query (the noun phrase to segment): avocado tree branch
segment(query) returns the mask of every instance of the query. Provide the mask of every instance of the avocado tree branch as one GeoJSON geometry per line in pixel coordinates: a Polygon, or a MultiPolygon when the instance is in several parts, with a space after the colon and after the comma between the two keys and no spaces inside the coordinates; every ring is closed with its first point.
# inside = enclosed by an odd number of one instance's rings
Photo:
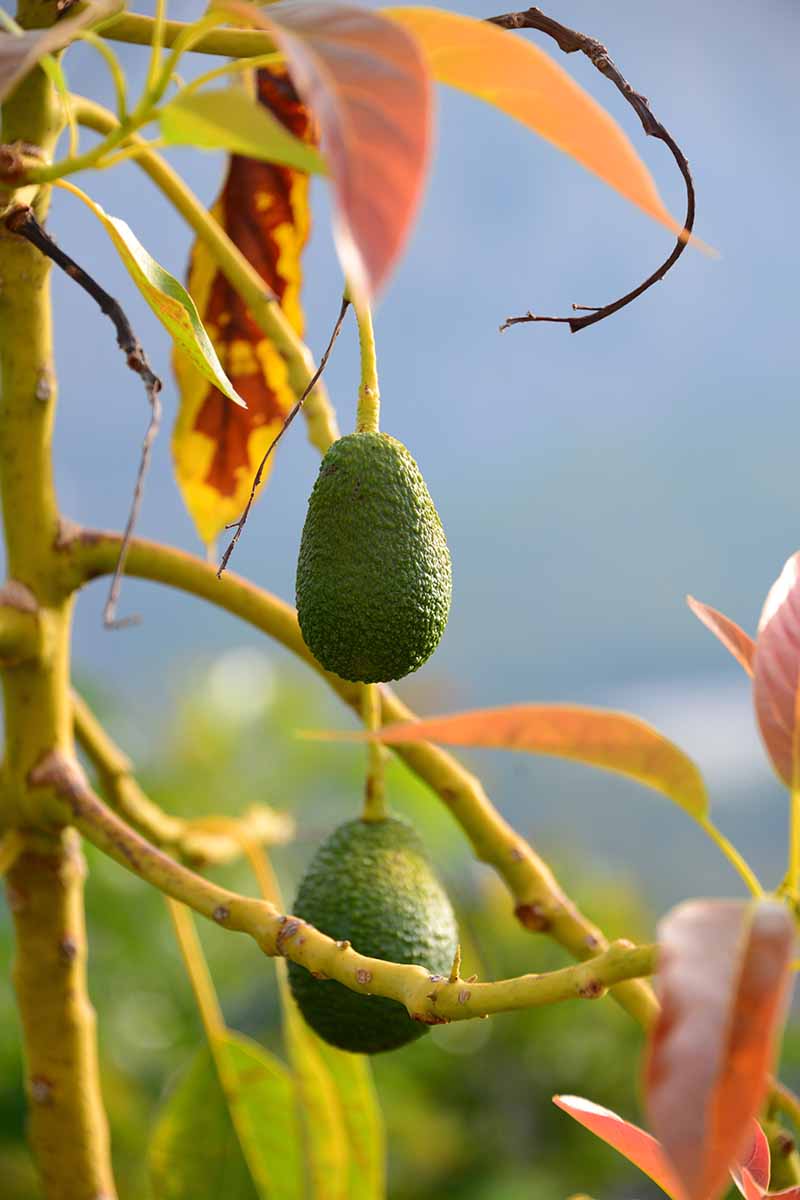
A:
{"type": "Polygon", "coordinates": [[[60,248],[39,222],[30,207],[15,209],[5,221],[10,231],[24,238],[46,257],[54,262],[95,301],[114,326],[119,347],[125,355],[128,367],[142,379],[150,409],[150,418],[143,442],[132,502],[116,565],[112,578],[103,616],[105,628],[118,628],[131,623],[138,618],[116,619],[116,611],[128,546],[135,527],[142,501],[144,481],[150,462],[152,447],[160,427],[162,412],[160,398],[162,383],[151,369],[145,353],[119,303],[94,280],[91,275],[60,248]]]}
{"type": "Polygon", "coordinates": [[[54,821],[68,820],[92,843],[131,872],[222,927],[250,935],[266,955],[287,957],[320,977],[333,979],[364,995],[380,995],[402,1002],[412,1018],[428,1025],[473,1018],[573,999],[595,999],[603,996],[609,986],[651,974],[657,965],[657,947],[618,941],[587,961],[555,972],[484,983],[432,975],[419,966],[392,963],[359,954],[346,942],[339,942],[267,901],[245,897],[211,882],[182,865],[142,837],[107,806],[91,789],[77,761],[55,750],[40,762],[31,776],[32,786],[44,790],[46,808],[54,821]]]}
{"type": "Polygon", "coordinates": [[[72,697],[75,734],[78,743],[96,770],[98,779],[111,807],[140,832],[177,857],[196,867],[228,863],[242,855],[242,840],[265,845],[286,844],[294,835],[294,822],[288,814],[278,812],[264,805],[253,806],[237,817],[182,818],[165,812],[145,794],[135,777],[130,760],[114,742],[81,696],[73,690],[72,697]]]}
{"type": "Polygon", "coordinates": [[[573,304],[574,311],[585,311],[587,315],[579,317],[563,317],[537,316],[530,312],[520,316],[507,318],[501,327],[501,331],[518,324],[537,322],[564,323],[575,333],[601,321],[617,312],[635,300],[666,275],[679,259],[686,247],[695,221],[695,190],[688,160],[670,133],[655,117],[646,98],[634,90],[622,75],[603,44],[554,20],[534,6],[524,11],[509,13],[489,18],[490,22],[508,30],[534,29],[552,37],[565,54],[580,52],[615,86],[637,114],[646,135],[659,139],[668,147],[682,175],[686,189],[687,205],[684,227],[672,251],[662,264],[640,284],[620,298],[603,306],[590,308],[573,304]]]}
{"type": "Polygon", "coordinates": [[[86,987],[87,942],[83,906],[84,861],[79,838],[72,829],[51,837],[41,833],[19,834],[24,845],[7,874],[6,891],[17,937],[13,976],[26,1042],[26,1088],[30,1109],[30,1136],[48,1198],[65,1200],[69,1197],[106,1197],[110,1200],[116,1195],[110,1167],[108,1127],[98,1087],[85,1085],[99,1076],[94,1012],[86,987]]]}
{"type": "MultiPolygon", "coordinates": [[[[260,330],[274,345],[287,364],[289,385],[298,397],[304,392],[315,373],[314,358],[286,317],[275,294],[207,209],[161,155],[148,148],[145,140],[134,134],[125,144],[142,148],[134,161],[144,171],[204,244],[216,265],[244,302],[260,330]]],[[[303,406],[309,440],[322,454],[340,436],[336,417],[323,383],[318,379],[303,406]]],[[[72,96],[71,101],[76,118],[81,125],[106,134],[118,124],[112,112],[81,96],[72,96]]]]}
{"type": "MultiPolygon", "coordinates": [[[[228,28],[210,30],[190,46],[191,52],[232,58],[240,58],[269,53],[275,50],[275,42],[264,31],[228,28]]],[[[102,37],[112,41],[147,46],[151,46],[155,22],[153,18],[144,14],[126,12],[104,23],[101,31],[102,37]]],[[[192,26],[188,23],[175,20],[164,21],[162,29],[162,45],[166,48],[172,48],[178,40],[184,37],[192,26]]]]}
{"type": "MultiPolygon", "coordinates": [[[[478,779],[466,770],[454,756],[428,742],[392,748],[408,767],[439,795],[468,838],[478,859],[494,866],[514,897],[516,916],[529,931],[546,933],[579,960],[586,960],[603,951],[607,944],[600,930],[583,916],[562,889],[548,866],[495,809],[478,779]]],[[[127,574],[165,584],[209,601],[230,612],[279,641],[324,678],[330,687],[359,715],[361,711],[362,687],[325,672],[311,655],[302,638],[294,608],[230,572],[218,581],[213,567],[183,551],[134,538],[126,565],[127,574]]],[[[75,587],[112,569],[119,542],[119,535],[75,528],[65,528],[60,540],[66,585],[75,587]]],[[[636,978],[618,985],[612,994],[644,1028],[651,1026],[659,1008],[648,983],[636,978]]],[[[414,719],[414,715],[386,685],[379,688],[382,724],[414,719]]]]}

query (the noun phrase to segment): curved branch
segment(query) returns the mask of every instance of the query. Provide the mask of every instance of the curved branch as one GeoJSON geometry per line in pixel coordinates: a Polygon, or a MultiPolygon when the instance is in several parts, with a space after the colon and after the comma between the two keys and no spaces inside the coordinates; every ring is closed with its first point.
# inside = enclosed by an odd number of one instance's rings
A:
{"type": "Polygon", "coordinates": [[[166,813],[144,793],[133,774],[131,762],[110,737],[81,696],[73,690],[72,699],[76,740],[96,769],[99,780],[112,808],[140,832],[182,860],[198,867],[228,863],[242,856],[242,838],[263,845],[284,844],[292,839],[295,823],[290,816],[262,805],[251,807],[238,817],[186,819],[166,813]]]}
{"type": "Polygon", "coordinates": [[[611,81],[637,114],[646,135],[656,138],[666,144],[680,171],[686,187],[687,207],[683,230],[670,254],[662,264],[638,286],[620,298],[604,306],[589,309],[585,306],[573,305],[573,309],[587,311],[589,315],[578,317],[540,317],[529,312],[522,316],[507,318],[501,327],[501,331],[518,324],[537,322],[564,323],[575,333],[609,317],[635,300],[666,275],[679,259],[686,247],[695,222],[695,189],[688,161],[669,131],[655,118],[645,97],[635,91],[619,71],[604,45],[597,40],[563,25],[549,17],[538,8],[532,7],[523,12],[509,13],[490,18],[490,22],[508,30],[532,29],[545,33],[555,40],[564,53],[582,52],[604,76],[611,81]]]}
{"type": "Polygon", "coordinates": [[[32,786],[50,790],[57,803],[52,814],[55,819],[65,816],[88,840],[127,869],[224,928],[249,934],[267,955],[288,958],[320,976],[334,979],[356,992],[381,995],[403,1003],[412,1018],[428,1025],[479,1017],[572,999],[597,999],[612,985],[653,973],[656,966],[657,948],[618,941],[585,963],[543,975],[527,975],[485,984],[429,974],[423,967],[388,962],[359,954],[348,942],[338,942],[266,901],[244,897],[217,885],[179,864],[133,830],[92,791],[77,762],[54,750],[37,767],[31,777],[32,786]]]}
{"type": "MultiPolygon", "coordinates": [[[[455,757],[430,743],[393,747],[398,756],[441,798],[470,841],[477,858],[495,868],[513,895],[517,917],[528,930],[546,933],[581,961],[592,957],[608,945],[601,932],[576,907],[560,887],[548,866],[492,805],[479,780],[466,770],[455,757]]],[[[347,682],[322,670],[304,643],[293,607],[232,573],[218,580],[213,567],[179,550],[134,538],[126,565],[127,574],[160,582],[212,602],[276,639],[322,676],[331,688],[359,715],[361,711],[362,685],[347,682]]],[[[119,543],[119,535],[88,530],[64,530],[60,545],[64,557],[65,583],[75,587],[112,569],[119,543]]],[[[637,980],[621,984],[614,991],[615,997],[643,1027],[651,1026],[659,1007],[647,983],[637,980]]],[[[414,719],[414,715],[387,686],[380,686],[381,720],[383,724],[414,719]]]]}

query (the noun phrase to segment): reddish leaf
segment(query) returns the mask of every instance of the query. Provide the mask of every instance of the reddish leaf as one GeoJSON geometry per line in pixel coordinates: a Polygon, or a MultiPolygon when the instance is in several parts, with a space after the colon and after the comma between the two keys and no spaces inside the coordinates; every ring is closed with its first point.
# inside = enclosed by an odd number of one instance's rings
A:
{"type": "Polygon", "coordinates": [[[756,643],[734,622],[717,610],[697,600],[691,596],[687,596],[687,604],[694,614],[719,640],[749,675],[753,676],[753,666],[756,647],[756,643]]]}
{"type": "Polygon", "coordinates": [[[759,622],[754,668],[754,704],[761,735],[776,772],[787,786],[793,786],[797,725],[796,710],[800,672],[800,553],[796,553],[787,562],[780,576],[769,592],[759,622]]]}
{"type": "Polygon", "coordinates": [[[294,84],[320,124],[322,150],[330,166],[336,204],[335,237],[346,276],[357,291],[374,293],[382,286],[401,252],[419,204],[428,162],[432,108],[430,75],[415,39],[396,24],[375,12],[345,4],[300,0],[286,0],[263,10],[241,0],[223,0],[214,5],[244,23],[267,30],[285,55],[294,84]]]}
{"type": "Polygon", "coordinates": [[[679,1182],[656,1139],[640,1128],[623,1119],[613,1112],[582,1098],[573,1096],[553,1096],[554,1103],[602,1140],[615,1149],[647,1175],[670,1197],[680,1200],[683,1194],[679,1182]]]}
{"type": "Polygon", "coordinates": [[[778,901],[766,900],[751,904],[729,901],[691,901],[672,911],[659,925],[659,939],[663,948],[659,972],[661,1013],[652,1035],[645,1079],[646,1098],[652,1126],[690,1200],[715,1200],[723,1189],[730,1163],[742,1152],[749,1128],[763,1101],[788,994],[795,927],[788,909],[778,901]]]}
{"type": "Polygon", "coordinates": [[[112,0],[90,0],[78,14],[72,15],[47,28],[27,30],[16,34],[0,32],[0,101],[5,100],[32,69],[47,55],[56,53],[65,47],[85,30],[106,17],[113,8],[112,0]]]}
{"type": "MultiPolygon", "coordinates": [[[[237,293],[212,260],[204,243],[198,239],[192,250],[188,284],[219,356],[237,390],[247,400],[247,409],[234,409],[219,390],[202,377],[185,355],[176,354],[174,366],[182,400],[173,436],[173,453],[178,484],[203,542],[212,542],[224,525],[238,518],[247,500],[258,464],[296,397],[289,386],[284,360],[258,327],[237,293]]],[[[309,231],[308,176],[293,169],[236,155],[232,157],[222,191],[212,210],[224,229],[277,297],[293,328],[302,333],[303,316],[300,304],[301,256],[309,231]]],[[[258,71],[258,98],[295,137],[313,143],[317,136],[309,113],[299,99],[282,65],[258,71]]]]}
{"type": "Polygon", "coordinates": [[[740,1192],[749,1200],[754,1196],[760,1198],[769,1186],[771,1159],[768,1139],[758,1122],[753,1122],[751,1142],[747,1153],[742,1156],[740,1162],[731,1167],[730,1173],[740,1192]]]}
{"type": "Polygon", "coordinates": [[[732,1172],[733,1177],[738,1189],[744,1196],[746,1200],[762,1200],[767,1194],[764,1187],[757,1183],[750,1171],[743,1169],[738,1178],[736,1174],[732,1172]]]}
{"type": "Polygon", "coordinates": [[[439,82],[469,93],[508,114],[572,157],[635,205],[678,235],[682,226],[668,214],[651,176],[626,134],[604,108],[579,86],[571,76],[543,50],[531,42],[512,36],[488,22],[435,8],[421,7],[392,7],[383,11],[416,36],[424,50],[432,73],[439,82]]]}
{"type": "Polygon", "coordinates": [[[388,727],[375,736],[386,745],[427,740],[448,744],[525,751],[571,759],[626,775],[665,794],[695,817],[702,817],[708,810],[707,794],[698,768],[681,750],[648,724],[628,714],[571,705],[520,704],[496,709],[478,710],[388,727]]]}

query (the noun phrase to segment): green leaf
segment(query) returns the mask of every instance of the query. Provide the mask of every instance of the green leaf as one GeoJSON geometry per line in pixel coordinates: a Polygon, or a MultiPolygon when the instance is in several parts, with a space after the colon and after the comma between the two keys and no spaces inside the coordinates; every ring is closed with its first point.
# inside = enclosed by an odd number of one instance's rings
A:
{"type": "Polygon", "coordinates": [[[170,144],[183,144],[205,149],[222,149],[252,158],[276,163],[309,173],[325,174],[327,169],[324,160],[317,150],[296,138],[267,109],[238,88],[189,93],[175,97],[160,113],[161,135],[170,144]]]}
{"type": "Polygon", "coordinates": [[[141,244],[125,222],[106,213],[102,207],[72,183],[61,181],[61,185],[82,200],[104,226],[129,273],[150,307],[178,345],[187,353],[199,371],[225,395],[241,407],[248,407],[234,388],[224,371],[191,297],[181,283],[161,266],[141,244]]]}
{"type": "Polygon", "coordinates": [[[354,1195],[362,1196],[361,1190],[354,1193],[350,1191],[351,1159],[347,1127],[336,1087],[315,1044],[316,1040],[295,1006],[285,980],[285,964],[277,963],[281,981],[285,1040],[298,1091],[303,1117],[307,1163],[311,1186],[311,1194],[319,1200],[350,1200],[354,1195]]]}
{"type": "Polygon", "coordinates": [[[304,1200],[304,1188],[301,1135],[296,1106],[296,1091],[290,1074],[279,1061],[242,1035],[229,1032],[215,1044],[216,1061],[209,1048],[202,1048],[161,1112],[149,1149],[148,1164],[154,1200],[267,1200],[304,1200]],[[219,1066],[230,1082],[227,1100],[220,1083],[219,1066]]]}
{"type": "Polygon", "coordinates": [[[384,1125],[368,1059],[362,1055],[347,1053],[327,1044],[308,1031],[334,1083],[341,1106],[350,1148],[350,1187],[348,1195],[357,1195],[363,1200],[383,1200],[386,1194],[386,1153],[384,1125]]]}

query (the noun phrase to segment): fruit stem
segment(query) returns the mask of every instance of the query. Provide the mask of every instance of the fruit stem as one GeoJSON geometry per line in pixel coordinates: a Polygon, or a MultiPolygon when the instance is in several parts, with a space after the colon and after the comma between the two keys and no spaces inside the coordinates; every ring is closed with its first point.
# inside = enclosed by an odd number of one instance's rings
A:
{"type": "MultiPolygon", "coordinates": [[[[362,818],[366,821],[384,821],[388,815],[385,797],[385,766],[386,750],[377,741],[370,741],[368,745],[368,761],[362,818]]],[[[377,731],[381,723],[381,701],[378,684],[368,684],[363,686],[362,699],[362,715],[365,726],[369,731],[377,731]]]]}
{"type": "Polygon", "coordinates": [[[380,396],[376,356],[376,350],[371,312],[368,304],[364,301],[352,301],[358,325],[361,360],[361,376],[358,394],[358,404],[356,424],[356,432],[379,432],[380,396]]]}

